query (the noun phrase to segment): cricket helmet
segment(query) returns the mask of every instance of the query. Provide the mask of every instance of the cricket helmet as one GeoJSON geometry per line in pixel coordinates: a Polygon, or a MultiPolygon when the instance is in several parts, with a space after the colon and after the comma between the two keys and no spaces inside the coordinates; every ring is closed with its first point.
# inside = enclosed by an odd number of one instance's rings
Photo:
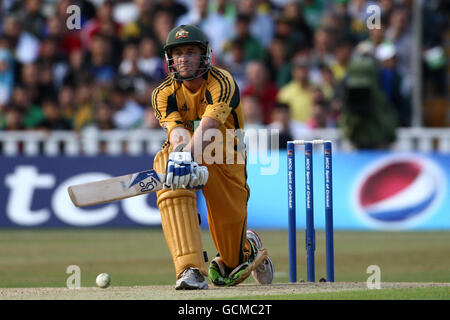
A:
{"type": "Polygon", "coordinates": [[[181,25],[171,30],[168,36],[164,47],[165,57],[167,63],[169,74],[172,77],[178,80],[191,80],[203,76],[209,69],[211,65],[211,51],[208,39],[204,32],[199,28],[193,25],[181,25]],[[175,67],[172,55],[172,49],[177,46],[182,45],[187,45],[190,44],[197,45],[201,48],[200,64],[192,77],[186,78],[179,75],[175,67]]]}

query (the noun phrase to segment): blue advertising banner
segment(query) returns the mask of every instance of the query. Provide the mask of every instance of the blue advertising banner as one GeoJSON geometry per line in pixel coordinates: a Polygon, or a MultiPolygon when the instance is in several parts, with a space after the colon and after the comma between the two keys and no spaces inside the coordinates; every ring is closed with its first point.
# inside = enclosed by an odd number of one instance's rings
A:
{"type": "MultiPolygon", "coordinates": [[[[335,229],[360,230],[450,230],[450,197],[448,189],[450,178],[450,155],[435,154],[378,152],[333,153],[333,188],[334,222],[335,229]]],[[[261,165],[249,165],[248,170],[251,195],[248,205],[248,223],[249,227],[270,228],[288,228],[287,153],[280,153],[278,174],[272,175],[261,175],[261,165]]],[[[323,150],[314,152],[314,207],[316,228],[323,229],[325,222],[324,203],[325,203],[323,150]]],[[[305,212],[305,158],[301,147],[297,147],[296,156],[296,184],[297,228],[305,228],[306,221],[305,212]]]]}
{"type": "Polygon", "coordinates": [[[111,226],[130,227],[142,225],[160,225],[160,216],[156,206],[156,194],[150,194],[107,204],[81,208],[75,207],[68,196],[67,187],[71,185],[99,180],[145,170],[152,167],[153,157],[138,157],[120,156],[113,157],[6,157],[1,160],[0,175],[1,180],[0,189],[0,227],[82,227],[111,226]]]}
{"type": "MultiPolygon", "coordinates": [[[[450,155],[432,154],[377,152],[333,153],[333,200],[335,229],[360,230],[450,230],[450,199],[448,189],[450,178],[450,155]]],[[[152,156],[118,156],[114,157],[5,157],[1,159],[0,174],[0,228],[37,227],[115,227],[160,226],[160,216],[156,204],[155,193],[101,205],[77,209],[71,202],[67,192],[67,186],[146,170],[152,167],[152,156]]],[[[248,226],[252,228],[283,229],[288,228],[287,191],[287,157],[285,151],[263,161],[252,161],[253,155],[249,154],[248,181],[251,191],[248,207],[248,226]]],[[[324,229],[324,190],[323,153],[316,151],[313,155],[315,225],[317,229],[324,229]]],[[[299,146],[296,153],[296,180],[297,228],[305,228],[305,172],[303,151],[299,146]]],[[[207,227],[206,211],[203,196],[198,192],[198,207],[203,227],[207,227]]]]}

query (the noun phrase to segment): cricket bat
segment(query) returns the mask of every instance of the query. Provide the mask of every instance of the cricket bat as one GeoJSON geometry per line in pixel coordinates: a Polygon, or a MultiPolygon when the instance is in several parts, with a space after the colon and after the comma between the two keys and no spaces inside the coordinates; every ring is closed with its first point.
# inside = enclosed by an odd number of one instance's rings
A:
{"type": "Polygon", "coordinates": [[[125,175],[103,180],[87,183],[69,186],[68,191],[70,197],[75,206],[82,207],[110,202],[157,191],[162,189],[165,179],[165,175],[156,173],[153,169],[145,171],[125,175]]]}

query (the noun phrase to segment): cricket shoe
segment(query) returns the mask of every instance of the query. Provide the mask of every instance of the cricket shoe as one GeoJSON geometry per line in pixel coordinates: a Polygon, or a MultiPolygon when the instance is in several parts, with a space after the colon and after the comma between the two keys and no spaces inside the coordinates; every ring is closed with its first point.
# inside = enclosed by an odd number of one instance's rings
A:
{"type": "Polygon", "coordinates": [[[178,280],[177,279],[175,289],[178,290],[193,290],[208,289],[208,285],[204,277],[201,273],[199,269],[190,267],[186,269],[185,269],[178,280]]]}
{"type": "MultiPolygon", "coordinates": [[[[260,284],[271,284],[273,280],[274,273],[273,264],[266,251],[266,256],[262,263],[258,264],[252,271],[252,275],[256,282],[260,284]]],[[[248,239],[252,245],[253,249],[256,247],[257,252],[261,250],[266,250],[262,248],[262,242],[260,238],[256,232],[250,229],[246,233],[248,239]]]]}

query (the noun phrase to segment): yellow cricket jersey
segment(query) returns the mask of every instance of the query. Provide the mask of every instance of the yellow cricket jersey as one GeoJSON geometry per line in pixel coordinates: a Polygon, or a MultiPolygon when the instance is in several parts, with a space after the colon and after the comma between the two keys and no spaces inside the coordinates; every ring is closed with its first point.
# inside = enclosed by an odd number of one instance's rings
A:
{"type": "MultiPolygon", "coordinates": [[[[245,128],[244,124],[239,89],[232,77],[227,71],[212,67],[204,76],[205,81],[197,92],[192,93],[179,81],[169,78],[153,91],[152,102],[156,117],[169,134],[176,127],[184,127],[193,135],[195,121],[207,117],[218,120],[221,124],[219,128],[224,144],[214,148],[214,154],[222,158],[223,162],[208,162],[209,154],[207,150],[211,145],[216,144],[216,139],[203,150],[203,162],[195,161],[202,165],[207,165],[209,174],[208,181],[202,190],[205,200],[211,236],[219,254],[227,266],[233,268],[248,260],[251,252],[251,246],[245,235],[247,227],[247,203],[250,195],[245,162],[245,150],[239,150],[239,142],[235,137],[231,139],[232,145],[229,149],[229,132],[245,128]],[[232,161],[230,164],[228,155],[231,149],[232,161]]],[[[194,190],[178,189],[164,189],[157,192],[158,206],[161,211],[161,221],[172,255],[177,275],[190,266],[195,266],[207,274],[207,269],[203,261],[202,248],[196,241],[197,236],[188,229],[171,227],[179,220],[188,221],[187,224],[193,225],[192,213],[196,212],[196,195],[194,190]]],[[[161,151],[155,157],[154,168],[157,172],[165,173],[167,160],[171,151],[167,140],[161,151]]]]}
{"type": "Polygon", "coordinates": [[[200,88],[197,92],[193,93],[186,88],[181,82],[169,77],[159,86],[152,92],[152,103],[156,118],[160,124],[167,132],[169,137],[171,131],[176,127],[183,127],[189,131],[192,135],[196,127],[196,123],[204,117],[210,117],[222,123],[219,129],[223,135],[224,144],[226,138],[225,129],[244,129],[244,119],[241,105],[239,88],[230,73],[225,70],[215,67],[211,67],[209,71],[203,76],[205,80],[200,88]]]}

